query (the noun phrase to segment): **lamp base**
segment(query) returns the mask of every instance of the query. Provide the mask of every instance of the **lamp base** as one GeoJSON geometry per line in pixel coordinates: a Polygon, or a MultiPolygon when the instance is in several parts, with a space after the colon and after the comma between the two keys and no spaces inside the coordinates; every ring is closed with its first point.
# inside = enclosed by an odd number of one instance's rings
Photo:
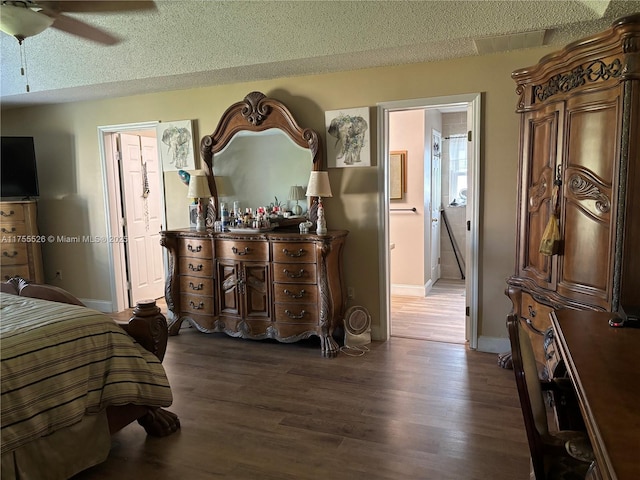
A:
{"type": "Polygon", "coordinates": [[[292,211],[293,215],[298,216],[300,216],[302,213],[302,208],[297,202],[296,205],[292,207],[292,211]]]}
{"type": "Polygon", "coordinates": [[[326,221],[324,215],[324,210],[321,199],[319,197],[317,215],[318,213],[317,222],[317,226],[316,233],[319,235],[323,235],[327,234],[326,221]]]}

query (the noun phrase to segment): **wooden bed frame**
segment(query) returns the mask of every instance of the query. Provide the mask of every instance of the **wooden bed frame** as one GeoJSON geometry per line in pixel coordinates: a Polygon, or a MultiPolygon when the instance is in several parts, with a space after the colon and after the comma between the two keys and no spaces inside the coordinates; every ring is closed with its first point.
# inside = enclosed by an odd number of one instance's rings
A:
{"type": "MultiPolygon", "coordinates": [[[[156,356],[162,361],[166,350],[168,335],[168,331],[166,319],[161,313],[154,300],[145,300],[137,303],[132,316],[128,322],[120,322],[113,320],[141,345],[156,356]]],[[[113,434],[136,420],[145,430],[150,435],[159,437],[168,435],[180,429],[180,422],[176,415],[162,408],[133,405],[107,407],[107,414],[110,433],[113,434]]],[[[85,306],[81,301],[68,292],[58,287],[48,285],[32,283],[19,277],[14,277],[0,284],[0,291],[16,295],[76,305],[85,306]]]]}

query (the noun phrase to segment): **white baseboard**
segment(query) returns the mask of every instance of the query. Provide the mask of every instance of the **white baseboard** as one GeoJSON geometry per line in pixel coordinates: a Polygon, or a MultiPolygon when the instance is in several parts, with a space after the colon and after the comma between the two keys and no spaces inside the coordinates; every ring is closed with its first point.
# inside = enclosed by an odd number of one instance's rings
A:
{"type": "Polygon", "coordinates": [[[103,300],[89,299],[80,299],[85,306],[92,309],[105,313],[110,313],[114,312],[112,302],[107,301],[103,300]]]}
{"type": "Polygon", "coordinates": [[[511,348],[509,338],[480,336],[478,339],[477,350],[482,352],[491,353],[500,353],[509,352],[511,348]]]}
{"type": "Polygon", "coordinates": [[[431,280],[428,280],[426,284],[422,286],[418,285],[391,284],[390,288],[390,293],[394,295],[424,297],[431,291],[433,284],[431,280]]]}

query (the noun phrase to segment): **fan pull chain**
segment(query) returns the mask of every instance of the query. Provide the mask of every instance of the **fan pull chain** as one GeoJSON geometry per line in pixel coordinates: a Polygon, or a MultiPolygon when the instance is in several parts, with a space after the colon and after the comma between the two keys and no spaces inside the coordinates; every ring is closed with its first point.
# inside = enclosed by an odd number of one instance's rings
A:
{"type": "Polygon", "coordinates": [[[25,77],[26,85],[26,92],[30,92],[30,88],[28,79],[27,68],[27,62],[25,44],[24,46],[23,40],[19,40],[20,49],[21,63],[21,75],[25,77]]]}

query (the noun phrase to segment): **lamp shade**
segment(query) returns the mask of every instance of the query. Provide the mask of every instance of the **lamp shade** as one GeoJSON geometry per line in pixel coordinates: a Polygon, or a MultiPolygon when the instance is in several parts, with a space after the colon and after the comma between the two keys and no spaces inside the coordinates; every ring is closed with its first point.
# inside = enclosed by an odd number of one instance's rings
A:
{"type": "Polygon", "coordinates": [[[296,201],[301,200],[305,198],[305,194],[304,189],[302,186],[291,186],[290,189],[289,196],[289,200],[293,200],[296,201]]]}
{"type": "Polygon", "coordinates": [[[312,171],[309,179],[309,183],[307,188],[306,195],[308,197],[332,197],[332,194],[328,174],[328,172],[324,171],[312,171]]]}
{"type": "Polygon", "coordinates": [[[211,195],[208,183],[208,179],[203,170],[199,170],[190,176],[187,198],[199,198],[210,197],[211,195]]]}
{"type": "Polygon", "coordinates": [[[25,6],[17,6],[6,4],[2,4],[0,12],[0,30],[15,37],[20,41],[28,37],[36,35],[44,30],[53,24],[54,19],[43,13],[37,12],[30,9],[25,6]]]}

